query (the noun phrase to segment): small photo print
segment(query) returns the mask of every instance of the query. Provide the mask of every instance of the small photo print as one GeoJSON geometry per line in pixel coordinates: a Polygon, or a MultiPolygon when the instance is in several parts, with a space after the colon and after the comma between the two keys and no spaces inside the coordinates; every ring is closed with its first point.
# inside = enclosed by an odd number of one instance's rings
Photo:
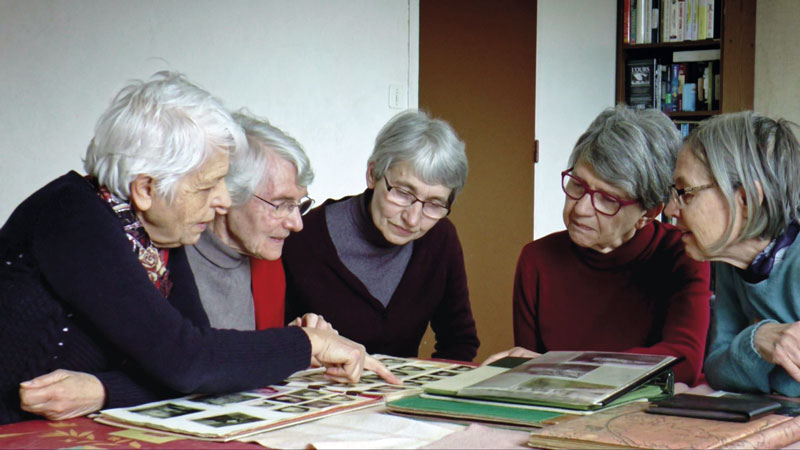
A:
{"type": "Polygon", "coordinates": [[[616,354],[609,354],[601,352],[585,352],[569,361],[572,362],[581,362],[597,364],[614,364],[640,366],[649,366],[657,364],[663,360],[663,356],[657,355],[635,354],[626,354],[622,355],[616,354]]]}
{"type": "Polygon", "coordinates": [[[403,382],[403,386],[407,386],[405,387],[411,386],[413,387],[422,386],[424,383],[412,380],[406,380],[403,382]]]}
{"type": "Polygon", "coordinates": [[[416,381],[426,383],[436,381],[437,381],[441,378],[437,377],[428,375],[423,375],[411,379],[411,381],[416,381]]]}
{"type": "Polygon", "coordinates": [[[365,375],[362,375],[361,380],[361,384],[365,383],[366,382],[382,382],[384,381],[379,375],[375,374],[369,374],[365,375]]]}
{"type": "Polygon", "coordinates": [[[299,414],[309,412],[311,408],[303,406],[291,405],[293,406],[285,406],[281,408],[278,408],[274,411],[284,412],[282,413],[299,414]]]}
{"type": "Polygon", "coordinates": [[[250,405],[255,407],[271,409],[271,408],[282,407],[286,405],[282,404],[278,404],[270,402],[265,400],[256,404],[250,405]]]}
{"type": "Polygon", "coordinates": [[[337,406],[337,403],[335,402],[324,400],[314,400],[316,401],[311,401],[303,404],[302,406],[310,407],[315,408],[327,408],[333,406],[337,406]]]}
{"type": "Polygon", "coordinates": [[[400,391],[407,389],[407,388],[402,386],[388,385],[378,386],[367,390],[364,392],[373,393],[384,393],[400,391]]]}
{"type": "Polygon", "coordinates": [[[404,377],[408,377],[409,375],[409,373],[405,371],[402,371],[398,369],[390,369],[391,372],[398,377],[402,378],[404,377]]]}
{"type": "Polygon", "coordinates": [[[355,400],[355,397],[348,396],[348,395],[341,394],[325,398],[325,400],[333,402],[342,403],[346,403],[355,400]]]}
{"type": "Polygon", "coordinates": [[[475,367],[463,365],[459,365],[459,366],[449,368],[448,370],[459,372],[467,372],[471,371],[475,369],[475,367]]]}
{"type": "Polygon", "coordinates": [[[577,379],[582,377],[588,373],[597,369],[598,366],[586,364],[569,364],[553,363],[551,364],[538,364],[529,366],[525,371],[526,373],[537,376],[552,377],[559,377],[577,379]]]}
{"type": "Polygon", "coordinates": [[[205,411],[204,409],[193,408],[173,403],[167,403],[161,405],[139,409],[134,409],[130,411],[132,412],[156,418],[164,419],[181,416],[198,412],[205,411]]]}
{"type": "Polygon", "coordinates": [[[317,390],[309,389],[302,389],[304,390],[295,391],[290,393],[292,396],[301,397],[305,399],[312,399],[320,397],[327,395],[326,393],[321,392],[317,390]]]}
{"type": "Polygon", "coordinates": [[[275,402],[294,404],[303,402],[307,400],[306,398],[291,396],[293,395],[282,395],[278,396],[272,397],[268,399],[275,402]]]}
{"type": "Polygon", "coordinates": [[[402,359],[390,357],[381,357],[383,358],[378,358],[384,365],[389,366],[400,364],[405,364],[409,361],[402,359]]]}
{"type": "Polygon", "coordinates": [[[234,394],[218,395],[209,395],[193,398],[190,400],[193,402],[198,402],[216,405],[224,405],[249,401],[260,398],[257,396],[238,393],[232,393],[234,394]]]}
{"type": "Polygon", "coordinates": [[[409,373],[409,374],[414,373],[423,372],[427,370],[427,369],[420,367],[412,365],[405,365],[397,367],[392,371],[397,370],[409,373]]]}
{"type": "Polygon", "coordinates": [[[263,420],[263,419],[245,414],[241,413],[231,413],[199,419],[193,419],[194,422],[217,428],[245,424],[263,420]]]}
{"type": "Polygon", "coordinates": [[[459,374],[457,373],[444,370],[442,370],[429,374],[433,376],[444,377],[451,377],[459,374]]]}

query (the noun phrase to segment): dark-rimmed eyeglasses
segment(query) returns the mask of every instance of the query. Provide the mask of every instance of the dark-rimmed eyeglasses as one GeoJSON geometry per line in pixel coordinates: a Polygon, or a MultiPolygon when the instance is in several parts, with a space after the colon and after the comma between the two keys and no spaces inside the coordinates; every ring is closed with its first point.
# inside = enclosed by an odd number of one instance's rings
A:
{"type": "Polygon", "coordinates": [[[296,210],[298,210],[301,216],[306,214],[312,207],[315,201],[307,196],[302,197],[297,203],[287,201],[277,204],[271,202],[255,194],[252,196],[258,199],[274,208],[273,215],[277,218],[283,218],[294,212],[296,210]]]}
{"type": "Polygon", "coordinates": [[[686,196],[705,189],[711,188],[716,186],[716,183],[710,183],[704,185],[678,189],[675,184],[670,186],[670,197],[675,203],[679,209],[683,209],[687,204],[687,200],[686,196]]]}
{"type": "Polygon", "coordinates": [[[387,191],[387,199],[391,202],[399,206],[405,207],[409,207],[417,202],[422,203],[422,214],[429,218],[437,220],[446,217],[450,212],[450,207],[427,201],[423,201],[410,192],[399,187],[392,186],[385,176],[383,179],[386,185],[387,191]]]}
{"type": "Polygon", "coordinates": [[[608,216],[613,216],[617,214],[622,207],[638,203],[638,200],[626,200],[600,190],[594,190],[587,186],[584,181],[571,174],[572,168],[562,172],[562,188],[565,194],[570,198],[574,200],[579,200],[589,193],[593,208],[599,213],[608,216]]]}

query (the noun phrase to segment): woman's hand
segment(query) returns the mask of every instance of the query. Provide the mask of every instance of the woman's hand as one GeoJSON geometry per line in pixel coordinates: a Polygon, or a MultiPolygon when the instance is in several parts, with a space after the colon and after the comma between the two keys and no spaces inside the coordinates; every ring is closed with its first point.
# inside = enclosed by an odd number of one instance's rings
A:
{"type": "Polygon", "coordinates": [[[352,383],[358,382],[364,369],[371,370],[389,383],[399,385],[403,382],[380,362],[367,354],[363,345],[359,344],[328,330],[304,327],[303,329],[308,336],[311,343],[312,362],[316,360],[321,365],[325,367],[327,376],[337,382],[352,383]]]}
{"type": "MultiPolygon", "coordinates": [[[[288,324],[288,326],[294,326],[306,328],[312,328],[322,330],[328,330],[338,335],[338,331],[333,328],[331,324],[324,320],[323,316],[312,313],[305,313],[302,317],[298,317],[288,324]]],[[[312,356],[311,363],[311,367],[321,367],[322,365],[316,358],[312,356]]]]}
{"type": "Polygon", "coordinates": [[[758,327],[755,333],[753,341],[756,349],[763,359],[773,364],[779,365],[785,369],[788,374],[798,381],[800,381],[800,321],[788,324],[770,323],[766,323],[758,327]]]}
{"type": "Polygon", "coordinates": [[[338,331],[333,328],[331,324],[324,320],[323,315],[318,315],[314,313],[307,313],[300,317],[295,319],[288,324],[288,326],[293,326],[313,328],[325,330],[329,330],[333,332],[338,335],[338,331]]]}
{"type": "Polygon", "coordinates": [[[480,366],[484,366],[489,364],[497,360],[501,359],[505,357],[520,357],[531,358],[535,357],[540,356],[540,354],[524,348],[522,347],[514,347],[514,348],[501,352],[492,355],[485,360],[480,366]]]}
{"type": "Polygon", "coordinates": [[[21,383],[19,391],[21,409],[28,412],[39,415],[51,420],[58,420],[79,417],[99,410],[103,407],[106,397],[104,386],[94,375],[61,369],[52,372],[21,383]]]}

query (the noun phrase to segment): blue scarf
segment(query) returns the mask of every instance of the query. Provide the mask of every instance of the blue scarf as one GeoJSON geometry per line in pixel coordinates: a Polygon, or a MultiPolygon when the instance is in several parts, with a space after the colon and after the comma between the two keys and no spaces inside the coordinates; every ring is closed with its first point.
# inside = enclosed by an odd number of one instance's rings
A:
{"type": "Polygon", "coordinates": [[[760,253],[756,257],[747,269],[741,272],[743,279],[747,282],[753,284],[760,282],[767,279],[773,267],[781,261],[786,248],[790,246],[794,241],[800,230],[800,225],[796,222],[791,222],[784,233],[776,238],[760,253]]]}

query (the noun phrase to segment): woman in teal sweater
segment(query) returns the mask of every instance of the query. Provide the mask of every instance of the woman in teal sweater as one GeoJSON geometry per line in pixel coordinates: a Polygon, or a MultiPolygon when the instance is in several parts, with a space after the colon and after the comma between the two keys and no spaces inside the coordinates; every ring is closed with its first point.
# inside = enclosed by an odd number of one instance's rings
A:
{"type": "Polygon", "coordinates": [[[694,259],[726,262],[717,266],[716,298],[713,309],[710,345],[704,368],[709,383],[713,388],[734,391],[768,393],[775,392],[790,396],[800,396],[800,239],[795,239],[800,228],[800,186],[795,179],[800,173],[800,146],[789,121],[771,119],[751,111],[721,115],[704,122],[687,139],[677,161],[671,200],[666,209],[667,214],[677,219],[687,253],[694,259]]]}

